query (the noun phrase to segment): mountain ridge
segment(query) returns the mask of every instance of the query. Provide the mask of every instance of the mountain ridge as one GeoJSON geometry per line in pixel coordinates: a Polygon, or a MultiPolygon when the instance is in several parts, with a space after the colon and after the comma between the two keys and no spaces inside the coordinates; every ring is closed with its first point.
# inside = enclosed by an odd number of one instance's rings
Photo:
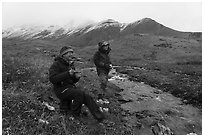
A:
{"type": "Polygon", "coordinates": [[[112,19],[107,19],[100,22],[92,23],[77,27],[73,28],[67,26],[59,26],[55,25],[43,26],[38,25],[30,26],[29,25],[20,27],[10,28],[2,31],[2,37],[7,39],[14,38],[29,39],[27,40],[42,39],[60,41],[68,43],[72,43],[81,44],[78,42],[82,42],[86,41],[85,44],[92,44],[94,43],[93,39],[100,40],[104,39],[105,40],[109,40],[114,39],[118,37],[136,33],[141,34],[155,35],[166,36],[191,39],[197,39],[195,38],[201,39],[203,33],[199,32],[183,32],[175,30],[165,26],[150,18],[144,18],[131,23],[121,23],[112,19]]]}

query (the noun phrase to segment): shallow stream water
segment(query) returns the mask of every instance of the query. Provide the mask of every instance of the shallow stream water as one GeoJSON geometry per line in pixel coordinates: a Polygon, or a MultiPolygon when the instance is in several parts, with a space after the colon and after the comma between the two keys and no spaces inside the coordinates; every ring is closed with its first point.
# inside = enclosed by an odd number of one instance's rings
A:
{"type": "MultiPolygon", "coordinates": [[[[148,85],[143,82],[134,82],[129,80],[127,75],[123,74],[117,73],[114,68],[110,73],[111,79],[110,77],[109,81],[117,86],[123,91],[119,93],[123,99],[118,100],[121,102],[121,107],[124,111],[124,120],[127,121],[128,125],[136,130],[138,134],[167,134],[165,135],[172,134],[178,135],[195,134],[202,134],[202,111],[190,105],[183,104],[180,98],[175,97],[169,93],[163,91],[152,87],[148,85]]],[[[129,69],[143,69],[141,68],[126,68],[129,69]]]]}

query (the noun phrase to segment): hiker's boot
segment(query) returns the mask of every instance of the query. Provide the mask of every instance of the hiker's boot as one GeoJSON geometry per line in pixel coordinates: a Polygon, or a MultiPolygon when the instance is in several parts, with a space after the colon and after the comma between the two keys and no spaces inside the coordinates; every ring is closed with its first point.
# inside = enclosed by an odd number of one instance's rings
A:
{"type": "Polygon", "coordinates": [[[96,102],[100,104],[104,104],[104,93],[100,94],[102,93],[98,94],[98,98],[96,102]]]}
{"type": "Polygon", "coordinates": [[[99,111],[93,115],[95,118],[99,123],[103,121],[105,118],[105,116],[101,110],[99,108],[99,111]]]}

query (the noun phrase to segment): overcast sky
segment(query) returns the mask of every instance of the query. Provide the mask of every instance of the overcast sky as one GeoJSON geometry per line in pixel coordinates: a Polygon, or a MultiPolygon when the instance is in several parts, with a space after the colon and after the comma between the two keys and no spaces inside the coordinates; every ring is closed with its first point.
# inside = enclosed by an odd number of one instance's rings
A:
{"type": "Polygon", "coordinates": [[[111,18],[122,23],[128,23],[136,21],[143,18],[147,17],[151,18],[164,25],[171,28],[182,31],[202,31],[202,2],[167,2],[163,3],[159,2],[152,2],[154,3],[147,2],[143,3],[139,2],[108,2],[104,3],[96,2],[97,3],[89,2],[79,2],[75,3],[71,2],[58,2],[54,3],[48,2],[33,3],[33,2],[26,3],[20,2],[16,3],[12,2],[7,3],[3,2],[2,5],[2,23],[3,29],[13,26],[28,24],[57,25],[63,25],[67,24],[76,25],[82,24],[86,22],[96,22],[111,18]]]}

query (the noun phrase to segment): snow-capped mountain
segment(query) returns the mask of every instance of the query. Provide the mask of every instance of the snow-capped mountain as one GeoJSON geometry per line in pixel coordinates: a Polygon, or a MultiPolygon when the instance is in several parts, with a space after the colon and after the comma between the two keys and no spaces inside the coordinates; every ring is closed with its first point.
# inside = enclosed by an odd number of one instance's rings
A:
{"type": "Polygon", "coordinates": [[[113,27],[117,27],[121,28],[121,31],[126,24],[124,23],[119,23],[119,22],[112,19],[107,19],[107,20],[97,23],[93,25],[83,33],[87,33],[93,30],[99,29],[102,28],[113,27]]]}
{"type": "Polygon", "coordinates": [[[121,23],[120,23],[112,19],[108,19],[97,23],[95,23],[89,24],[85,26],[82,26],[69,28],[68,25],[64,26],[54,26],[56,25],[44,26],[28,25],[16,27],[12,27],[5,30],[3,30],[2,34],[3,38],[12,38],[19,37],[25,39],[31,39],[48,38],[58,38],[61,36],[65,36],[65,35],[69,36],[76,33],[80,33],[78,32],[85,34],[95,30],[102,29],[100,28],[116,27],[121,28],[122,31],[126,25],[127,24],[121,23]]]}
{"type": "Polygon", "coordinates": [[[29,25],[24,25],[26,26],[12,27],[5,30],[3,30],[3,32],[2,37],[5,38],[14,38],[19,37],[25,39],[33,39],[44,38],[48,37],[53,36],[53,35],[58,36],[64,33],[65,33],[65,29],[61,28],[63,27],[57,26],[52,26],[54,25],[49,26],[45,26],[29,25]]]}
{"type": "Polygon", "coordinates": [[[149,18],[143,18],[143,19],[130,23],[121,23],[112,19],[108,19],[100,22],[95,23],[91,23],[81,26],[75,27],[67,25],[63,26],[59,26],[53,25],[47,26],[27,25],[18,27],[14,27],[4,30],[3,30],[2,34],[3,38],[8,38],[6,39],[13,38],[32,39],[36,39],[57,40],[64,41],[81,45],[85,41],[87,42],[84,44],[92,44],[96,41],[101,39],[108,40],[116,38],[120,36],[121,36],[138,33],[155,35],[170,36],[176,37],[185,38],[189,37],[189,32],[182,32],[174,30],[163,25],[149,18]]]}
{"type": "Polygon", "coordinates": [[[35,35],[36,35],[45,29],[43,26],[38,26],[24,25],[26,26],[12,27],[5,30],[3,30],[3,32],[2,37],[5,38],[11,38],[18,37],[27,38],[31,38],[35,35]]]}

